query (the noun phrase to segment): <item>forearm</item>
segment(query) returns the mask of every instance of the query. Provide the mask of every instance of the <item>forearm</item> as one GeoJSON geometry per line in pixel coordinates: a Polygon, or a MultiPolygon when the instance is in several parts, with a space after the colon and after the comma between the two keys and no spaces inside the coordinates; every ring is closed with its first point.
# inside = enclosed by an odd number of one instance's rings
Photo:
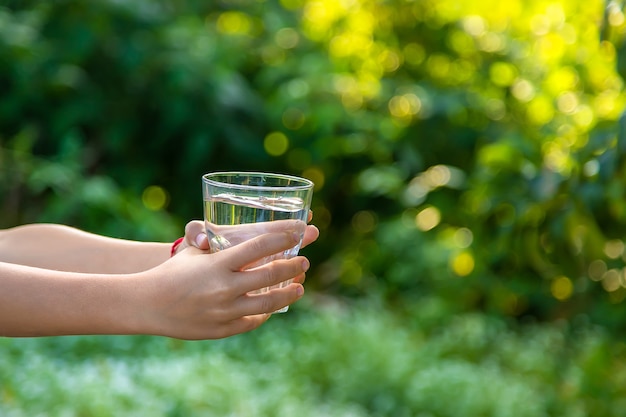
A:
{"type": "Polygon", "coordinates": [[[122,275],[97,275],[54,271],[0,262],[0,336],[22,337],[85,334],[128,334],[141,333],[142,307],[145,308],[146,281],[140,274],[122,275]]]}
{"type": "Polygon", "coordinates": [[[248,268],[257,261],[287,250],[299,242],[300,235],[288,229],[283,232],[262,235],[223,251],[211,254],[201,249],[189,247],[155,267],[141,272],[126,274],[78,273],[38,268],[0,261],[0,336],[16,337],[91,334],[148,334],[190,339],[206,339],[221,338],[251,330],[262,324],[271,313],[294,302],[302,296],[304,274],[309,266],[308,260],[301,256],[277,260],[255,268],[248,268]],[[298,282],[277,289],[277,285],[295,278],[298,282]],[[259,293],[259,289],[268,287],[273,289],[259,293]]]}
{"type": "Polygon", "coordinates": [[[54,270],[91,273],[108,273],[113,274],[137,272],[149,269],[163,262],[169,258],[170,243],[138,242],[112,238],[96,235],[66,226],[50,224],[33,224],[0,231],[0,262],[5,262],[54,270]]]}

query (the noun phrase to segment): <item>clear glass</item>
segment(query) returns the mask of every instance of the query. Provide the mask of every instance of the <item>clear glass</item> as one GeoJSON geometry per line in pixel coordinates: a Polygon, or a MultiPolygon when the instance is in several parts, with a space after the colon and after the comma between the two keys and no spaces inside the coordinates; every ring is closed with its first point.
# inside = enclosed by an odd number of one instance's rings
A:
{"type": "MultiPolygon", "coordinates": [[[[300,233],[300,242],[293,248],[266,258],[249,267],[253,268],[276,259],[286,259],[298,255],[309,213],[314,183],[308,179],[287,175],[257,172],[216,172],[203,175],[204,221],[211,252],[217,252],[238,244],[253,237],[276,230],[279,221],[291,221],[300,233]]],[[[282,287],[289,284],[292,280],[276,285],[282,287]]],[[[276,312],[285,312],[289,309],[286,307],[276,312]]],[[[267,291],[271,288],[265,288],[258,291],[267,291]]]]}

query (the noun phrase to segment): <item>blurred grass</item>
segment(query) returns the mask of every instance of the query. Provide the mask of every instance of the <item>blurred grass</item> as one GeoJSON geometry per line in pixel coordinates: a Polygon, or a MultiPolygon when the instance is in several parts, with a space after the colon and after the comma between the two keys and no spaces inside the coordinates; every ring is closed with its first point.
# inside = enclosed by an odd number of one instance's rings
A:
{"type": "Polygon", "coordinates": [[[148,336],[118,337],[76,337],[0,340],[0,416],[37,416],[384,416],[459,417],[618,416],[626,403],[626,366],[620,356],[626,345],[609,341],[608,335],[582,318],[570,323],[514,325],[482,314],[442,315],[442,303],[433,298],[413,307],[413,314],[404,316],[377,306],[375,302],[329,306],[311,295],[285,315],[275,316],[257,331],[218,341],[190,342],[148,336]]]}

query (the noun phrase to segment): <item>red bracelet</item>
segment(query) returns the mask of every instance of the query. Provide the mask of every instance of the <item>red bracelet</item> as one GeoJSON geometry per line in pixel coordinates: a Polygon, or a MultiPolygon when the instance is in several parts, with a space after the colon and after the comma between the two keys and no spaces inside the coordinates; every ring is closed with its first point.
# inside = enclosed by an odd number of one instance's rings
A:
{"type": "Polygon", "coordinates": [[[185,237],[179,237],[172,245],[170,255],[172,258],[176,253],[176,251],[179,245],[183,242],[184,238],[185,237]]]}

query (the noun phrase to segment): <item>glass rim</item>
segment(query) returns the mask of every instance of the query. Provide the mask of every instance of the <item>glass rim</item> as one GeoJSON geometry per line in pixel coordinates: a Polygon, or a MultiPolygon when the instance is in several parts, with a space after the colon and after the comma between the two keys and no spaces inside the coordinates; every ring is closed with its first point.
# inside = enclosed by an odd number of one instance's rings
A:
{"type": "Polygon", "coordinates": [[[311,180],[293,175],[267,172],[253,171],[216,171],[202,175],[202,179],[205,184],[222,187],[244,190],[244,189],[267,190],[308,190],[313,188],[314,184],[311,180]],[[291,180],[298,183],[284,186],[272,185],[266,185],[240,184],[224,182],[210,177],[224,176],[227,177],[241,176],[272,177],[280,179],[291,180]]]}

